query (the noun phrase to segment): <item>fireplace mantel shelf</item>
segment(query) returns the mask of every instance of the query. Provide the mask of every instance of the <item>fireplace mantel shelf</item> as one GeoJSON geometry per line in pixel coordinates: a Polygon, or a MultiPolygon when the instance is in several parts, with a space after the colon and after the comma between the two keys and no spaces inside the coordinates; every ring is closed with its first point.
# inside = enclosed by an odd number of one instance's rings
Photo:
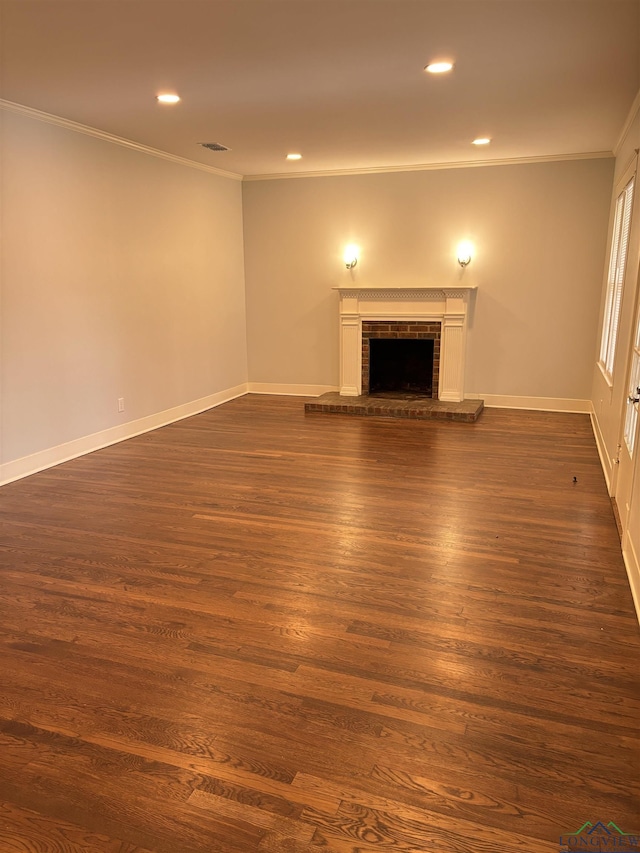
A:
{"type": "Polygon", "coordinates": [[[362,392],[362,321],[419,322],[437,322],[441,324],[442,340],[440,362],[440,379],[438,396],[441,401],[458,402],[464,400],[464,367],[468,309],[471,295],[477,288],[473,286],[424,286],[381,287],[352,285],[333,287],[340,295],[340,396],[360,396],[362,392]]]}
{"type": "Polygon", "coordinates": [[[406,294],[410,299],[423,294],[427,297],[442,298],[448,295],[459,296],[467,294],[477,290],[477,286],[421,286],[384,287],[370,286],[338,286],[331,288],[346,296],[355,296],[392,297],[401,298],[406,294]]]}

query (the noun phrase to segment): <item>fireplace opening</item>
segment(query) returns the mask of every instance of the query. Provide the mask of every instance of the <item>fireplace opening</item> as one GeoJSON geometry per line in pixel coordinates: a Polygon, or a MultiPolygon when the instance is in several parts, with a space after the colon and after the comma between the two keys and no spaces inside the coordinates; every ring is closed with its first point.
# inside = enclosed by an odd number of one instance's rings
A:
{"type": "Polygon", "coordinates": [[[369,343],[369,393],[392,392],[413,393],[432,396],[433,392],[434,339],[396,339],[370,338],[369,343]]]}
{"type": "Polygon", "coordinates": [[[441,347],[441,326],[439,322],[371,320],[362,320],[362,395],[375,394],[430,396],[436,400],[439,396],[440,351],[441,347]]]}

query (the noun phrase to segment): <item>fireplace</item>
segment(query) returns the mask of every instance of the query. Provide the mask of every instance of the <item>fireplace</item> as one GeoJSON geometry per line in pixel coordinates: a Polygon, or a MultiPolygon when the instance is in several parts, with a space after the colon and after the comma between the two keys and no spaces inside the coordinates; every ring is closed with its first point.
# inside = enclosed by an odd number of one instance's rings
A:
{"type": "Polygon", "coordinates": [[[409,394],[438,398],[441,327],[441,323],[426,323],[416,322],[390,323],[371,321],[362,321],[362,394],[394,393],[409,394]]]}
{"type": "Polygon", "coordinates": [[[434,359],[431,395],[440,401],[459,402],[464,401],[464,375],[468,312],[471,295],[476,287],[420,287],[384,288],[351,286],[337,288],[340,298],[340,395],[344,397],[356,397],[369,393],[370,343],[372,339],[406,339],[410,340],[433,339],[434,359]]]}

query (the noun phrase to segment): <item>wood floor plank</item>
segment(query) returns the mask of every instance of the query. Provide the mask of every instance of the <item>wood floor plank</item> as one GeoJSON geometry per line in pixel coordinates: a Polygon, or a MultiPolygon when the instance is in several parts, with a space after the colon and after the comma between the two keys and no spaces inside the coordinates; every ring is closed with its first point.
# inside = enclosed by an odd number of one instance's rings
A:
{"type": "Polygon", "coordinates": [[[557,853],[559,836],[589,820],[613,820],[625,831],[640,831],[640,633],[588,416],[488,409],[474,425],[305,415],[300,399],[249,396],[8,485],[0,490],[0,852],[80,853],[380,853],[384,851],[474,853],[557,853]]]}
{"type": "Polygon", "coordinates": [[[204,791],[196,789],[189,798],[189,803],[210,812],[236,817],[258,827],[276,830],[281,839],[290,838],[299,841],[310,842],[315,831],[309,824],[298,819],[277,815],[265,810],[204,791]]]}
{"type": "Polygon", "coordinates": [[[41,851],[60,853],[154,853],[154,851],[130,844],[119,839],[109,838],[58,819],[51,819],[27,809],[21,809],[12,804],[0,802],[0,836],[3,853],[23,853],[41,851]]]}

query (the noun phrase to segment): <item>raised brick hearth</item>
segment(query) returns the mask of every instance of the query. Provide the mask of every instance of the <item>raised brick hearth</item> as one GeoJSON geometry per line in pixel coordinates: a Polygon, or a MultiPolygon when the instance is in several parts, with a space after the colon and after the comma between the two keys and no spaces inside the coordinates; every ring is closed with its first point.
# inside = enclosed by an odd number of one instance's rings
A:
{"type": "Polygon", "coordinates": [[[390,417],[420,420],[446,420],[467,423],[474,423],[484,408],[483,400],[466,400],[457,403],[439,401],[425,396],[408,394],[404,395],[384,394],[365,395],[356,397],[345,397],[336,392],[329,392],[305,403],[305,412],[310,413],[333,414],[343,414],[378,417],[390,417]]]}

